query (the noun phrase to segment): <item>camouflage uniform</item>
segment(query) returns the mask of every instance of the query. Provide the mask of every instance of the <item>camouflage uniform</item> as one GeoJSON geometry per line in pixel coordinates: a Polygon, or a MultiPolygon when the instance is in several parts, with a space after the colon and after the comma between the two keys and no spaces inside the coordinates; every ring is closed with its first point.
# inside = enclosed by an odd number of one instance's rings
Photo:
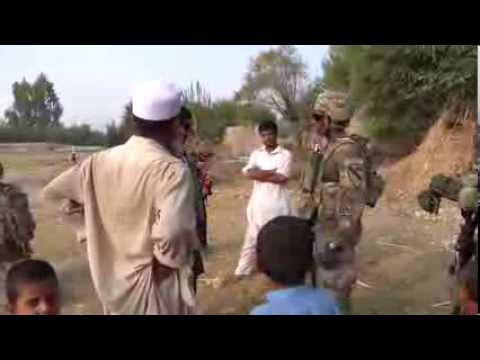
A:
{"type": "Polygon", "coordinates": [[[35,223],[29,208],[27,195],[16,186],[0,181],[0,306],[6,303],[4,285],[5,277],[9,267],[14,262],[25,258],[29,258],[32,252],[30,243],[34,236],[35,227],[35,223]]]}
{"type": "Polygon", "coordinates": [[[314,107],[314,112],[326,115],[331,119],[330,128],[331,134],[328,147],[323,153],[313,153],[303,177],[303,189],[305,194],[311,193],[310,203],[312,201],[314,211],[310,218],[315,222],[314,230],[316,234],[315,254],[316,266],[315,282],[317,286],[329,288],[334,292],[344,308],[344,312],[349,312],[349,299],[352,288],[356,281],[355,258],[355,247],[360,239],[362,231],[362,216],[367,198],[367,170],[364,149],[357,138],[348,136],[344,131],[351,117],[344,94],[333,92],[327,92],[319,96],[314,107]]]}
{"type": "MultiPolygon", "coordinates": [[[[197,235],[203,249],[207,246],[207,219],[206,208],[203,193],[202,185],[200,180],[199,171],[196,159],[191,155],[185,154],[185,159],[192,175],[195,191],[195,203],[196,225],[197,235]]],[[[199,276],[205,273],[205,270],[201,252],[197,250],[194,253],[194,261],[193,265],[194,283],[193,285],[195,293],[197,290],[197,281],[199,276]]]]}
{"type": "Polygon", "coordinates": [[[478,189],[479,191],[478,172],[478,159],[476,171],[469,171],[461,177],[449,177],[442,174],[435,175],[432,179],[429,188],[418,195],[418,201],[420,206],[429,213],[438,214],[442,197],[458,203],[463,219],[459,232],[456,234],[453,246],[455,253],[454,259],[452,260],[449,268],[450,282],[449,286],[451,291],[454,313],[458,314],[460,309],[457,296],[458,292],[457,285],[457,276],[462,268],[478,256],[478,234],[479,214],[478,210],[479,202],[478,189]]]}

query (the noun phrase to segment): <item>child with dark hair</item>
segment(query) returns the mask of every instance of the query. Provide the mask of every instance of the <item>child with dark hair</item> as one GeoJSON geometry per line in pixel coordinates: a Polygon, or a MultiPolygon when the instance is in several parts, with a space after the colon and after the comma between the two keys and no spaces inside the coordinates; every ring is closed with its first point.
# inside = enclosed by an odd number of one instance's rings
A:
{"type": "Polygon", "coordinates": [[[462,315],[478,315],[478,262],[476,257],[465,265],[463,269],[460,271],[458,279],[460,287],[459,291],[460,313],[462,315]]]}
{"type": "Polygon", "coordinates": [[[18,315],[58,315],[60,312],[60,297],[58,280],[55,271],[51,265],[45,261],[29,259],[18,263],[12,266],[7,274],[6,281],[6,287],[8,303],[8,309],[11,314],[18,315]]]}
{"type": "Polygon", "coordinates": [[[258,131],[261,135],[262,132],[270,131],[274,133],[276,136],[278,133],[278,128],[277,124],[273,121],[269,120],[265,120],[260,123],[258,127],[258,131]]]}
{"type": "Polygon", "coordinates": [[[267,294],[267,302],[253,309],[250,315],[340,315],[339,309],[334,298],[327,290],[311,288],[305,285],[307,275],[313,268],[313,249],[314,235],[308,222],[299,218],[287,216],[282,216],[274,219],[267,223],[259,232],[257,250],[257,263],[259,270],[267,276],[275,289],[267,294]]]}

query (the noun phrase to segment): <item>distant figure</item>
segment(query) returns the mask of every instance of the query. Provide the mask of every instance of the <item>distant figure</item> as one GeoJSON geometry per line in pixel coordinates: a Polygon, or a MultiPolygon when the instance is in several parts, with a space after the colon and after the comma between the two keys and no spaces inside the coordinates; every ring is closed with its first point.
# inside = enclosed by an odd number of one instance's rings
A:
{"type": "Polygon", "coordinates": [[[197,162],[199,170],[200,181],[202,186],[202,192],[205,205],[206,207],[208,202],[208,198],[213,194],[212,187],[213,189],[213,182],[211,178],[208,173],[208,161],[212,154],[199,153],[197,162]]]}
{"type": "Polygon", "coordinates": [[[26,260],[13,265],[8,272],[6,282],[6,289],[8,301],[8,309],[10,314],[17,315],[59,315],[61,310],[60,307],[60,293],[58,280],[54,269],[49,263],[39,260],[26,260]]]}
{"type": "Polygon", "coordinates": [[[270,280],[275,289],[266,295],[267,302],[253,309],[251,315],[341,315],[338,306],[332,293],[326,290],[307,287],[305,283],[306,275],[314,269],[313,251],[314,235],[307,221],[296,217],[279,217],[266,224],[261,230],[258,237],[257,254],[258,267],[270,280]]]}
{"type": "Polygon", "coordinates": [[[256,247],[258,232],[267,222],[279,216],[292,214],[290,195],[287,185],[290,177],[292,161],[292,153],[277,144],[278,129],[273,121],[265,121],[259,125],[258,130],[264,146],[251,154],[248,164],[243,170],[243,174],[249,179],[254,181],[252,194],[248,204],[247,213],[248,224],[244,244],[242,249],[238,266],[235,271],[236,281],[252,274],[256,269],[256,247]]]}
{"type": "Polygon", "coordinates": [[[77,154],[75,148],[76,147],[72,147],[70,157],[70,162],[75,165],[77,162],[77,154]]]}
{"type": "Polygon", "coordinates": [[[184,130],[179,121],[179,116],[182,105],[182,93],[175,85],[158,82],[146,82],[137,87],[132,96],[132,109],[135,134],[124,144],[93,154],[78,166],[72,167],[51,182],[44,190],[44,198],[60,208],[66,200],[68,206],[63,208],[66,220],[71,219],[71,224],[76,227],[79,240],[87,242],[89,264],[94,285],[106,315],[183,315],[192,313],[195,305],[192,267],[195,253],[200,247],[196,234],[193,181],[188,168],[182,158],[184,130]]]}

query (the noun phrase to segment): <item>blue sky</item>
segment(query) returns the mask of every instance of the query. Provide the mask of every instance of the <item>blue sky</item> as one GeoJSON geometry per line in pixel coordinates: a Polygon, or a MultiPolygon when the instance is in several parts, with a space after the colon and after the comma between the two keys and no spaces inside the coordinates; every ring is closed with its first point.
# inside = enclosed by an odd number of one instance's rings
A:
{"type": "MultiPolygon", "coordinates": [[[[67,124],[86,122],[97,128],[101,128],[112,119],[116,119],[120,116],[123,106],[128,100],[131,88],[137,82],[154,78],[160,78],[174,82],[185,88],[192,81],[200,81],[213,98],[228,98],[240,87],[250,59],[263,50],[273,46],[245,45],[196,45],[106,46],[102,45],[42,46],[9,46],[1,45],[0,50],[0,117],[13,100],[11,89],[13,82],[21,80],[24,76],[28,81],[33,81],[40,72],[44,72],[53,83],[64,107],[63,122],[67,124]]],[[[308,65],[310,78],[321,74],[321,65],[328,51],[328,45],[297,45],[298,50],[308,65]]]]}

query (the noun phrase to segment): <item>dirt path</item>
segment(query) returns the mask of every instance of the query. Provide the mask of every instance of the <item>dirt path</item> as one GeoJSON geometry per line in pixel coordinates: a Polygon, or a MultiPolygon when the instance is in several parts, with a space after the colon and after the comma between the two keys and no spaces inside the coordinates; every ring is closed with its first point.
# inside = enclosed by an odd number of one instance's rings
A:
{"type": "MultiPolygon", "coordinates": [[[[443,307],[431,307],[448,299],[445,274],[448,256],[446,245],[455,233],[458,220],[453,215],[457,210],[450,204],[445,205],[442,216],[436,219],[425,218],[422,213],[412,206],[410,213],[400,212],[380,203],[376,209],[367,209],[364,219],[364,236],[358,250],[358,257],[360,265],[360,280],[373,288],[357,288],[354,293],[354,314],[446,314],[450,309],[443,307]]],[[[249,187],[248,183],[242,182],[233,187],[219,189],[208,211],[213,214],[210,219],[214,245],[207,263],[210,278],[209,285],[201,288],[200,297],[203,312],[210,314],[245,314],[256,304],[260,303],[268,286],[265,280],[260,276],[223,288],[214,289],[218,282],[235,268],[243,238],[245,222],[243,214],[249,187]]]]}
{"type": "MultiPolygon", "coordinates": [[[[381,202],[377,208],[367,210],[364,220],[364,237],[359,247],[358,257],[361,271],[360,279],[373,288],[357,288],[354,293],[354,314],[447,314],[449,309],[444,307],[435,308],[431,305],[448,300],[446,285],[447,251],[445,245],[454,235],[459,221],[453,204],[445,204],[442,215],[436,220],[425,218],[413,204],[402,211],[392,209],[381,202]]],[[[251,184],[243,180],[218,183],[208,208],[209,213],[210,247],[205,255],[207,273],[200,283],[198,300],[200,312],[207,314],[247,314],[253,306],[261,302],[268,287],[267,283],[260,275],[239,283],[223,287],[219,286],[222,280],[232,273],[236,265],[243,240],[245,225],[245,211],[251,184]]],[[[60,166],[50,157],[41,158],[35,155],[35,164],[29,164],[29,171],[23,176],[17,176],[16,181],[29,192],[38,227],[34,246],[37,256],[51,261],[59,271],[64,296],[64,314],[101,314],[101,308],[93,289],[83,248],[76,243],[70,231],[62,225],[51,211],[43,207],[38,198],[38,193],[42,186],[64,167],[68,166],[64,161],[60,166]]],[[[29,162],[22,157],[20,164],[29,162]]],[[[11,166],[15,164],[13,157],[10,161],[11,166]]]]}

